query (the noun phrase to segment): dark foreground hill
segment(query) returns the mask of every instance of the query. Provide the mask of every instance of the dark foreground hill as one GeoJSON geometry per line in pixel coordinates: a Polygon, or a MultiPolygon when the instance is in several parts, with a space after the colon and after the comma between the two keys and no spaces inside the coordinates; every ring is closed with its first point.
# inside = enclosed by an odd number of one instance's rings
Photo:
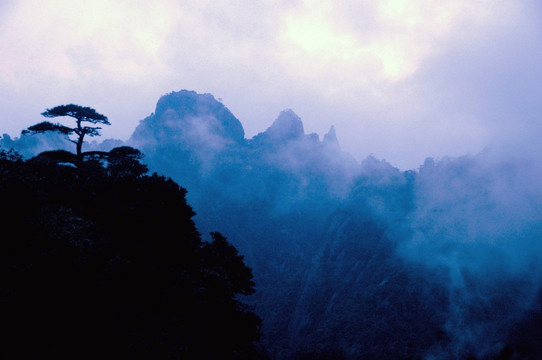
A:
{"type": "MultiPolygon", "coordinates": [[[[69,154],[58,152],[44,154],[24,161],[12,153],[2,152],[0,156],[0,195],[3,204],[0,215],[0,224],[3,234],[0,244],[0,312],[2,335],[0,350],[1,357],[7,359],[49,358],[54,359],[140,358],[153,359],[179,358],[184,359],[254,359],[260,356],[256,346],[259,337],[260,319],[239,299],[254,292],[252,273],[234,247],[220,233],[213,233],[211,242],[203,242],[192,220],[194,213],[185,200],[186,191],[171,180],[157,175],[142,175],[144,168],[133,156],[112,159],[106,162],[89,160],[82,163],[58,162],[58,156],[69,159],[69,154]]],[[[123,152],[134,155],[138,152],[123,152]]]]}

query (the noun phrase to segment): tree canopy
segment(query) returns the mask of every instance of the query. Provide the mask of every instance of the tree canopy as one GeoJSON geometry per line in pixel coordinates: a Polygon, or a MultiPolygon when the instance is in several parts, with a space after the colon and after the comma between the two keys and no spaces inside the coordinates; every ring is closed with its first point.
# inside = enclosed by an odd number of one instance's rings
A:
{"type": "Polygon", "coordinates": [[[234,247],[220,233],[213,233],[209,242],[203,241],[192,220],[194,213],[185,198],[186,191],[171,180],[158,175],[146,175],[137,165],[140,152],[130,148],[117,148],[111,152],[123,155],[110,162],[86,161],[78,166],[67,166],[61,160],[66,152],[47,153],[25,161],[14,154],[3,152],[0,158],[0,197],[4,200],[0,212],[0,226],[5,234],[0,241],[0,314],[3,337],[0,352],[2,358],[113,358],[256,359],[260,356],[256,345],[259,338],[260,320],[238,297],[254,293],[252,273],[234,247]]]}
{"type": "Polygon", "coordinates": [[[33,134],[49,132],[58,132],[67,136],[75,134],[77,138],[73,139],[68,139],[76,145],[76,154],[78,159],[82,159],[83,154],[82,149],[84,138],[87,135],[91,137],[100,135],[99,131],[102,127],[92,126],[83,126],[84,121],[94,124],[99,124],[110,125],[108,118],[104,115],[98,113],[95,109],[73,104],[68,105],[60,105],[45,111],[41,115],[48,118],[65,117],[71,117],[75,119],[75,127],[70,127],[45,121],[34,125],[23,131],[23,134],[33,134]]]}

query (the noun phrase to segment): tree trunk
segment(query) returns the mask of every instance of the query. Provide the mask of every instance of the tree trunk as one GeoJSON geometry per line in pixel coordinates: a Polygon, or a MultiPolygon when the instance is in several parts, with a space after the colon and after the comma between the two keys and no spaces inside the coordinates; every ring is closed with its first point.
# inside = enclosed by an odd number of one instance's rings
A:
{"type": "Polygon", "coordinates": [[[80,134],[78,140],[77,139],[76,150],[77,159],[82,160],[82,149],[84,134],[80,134]]]}
{"type": "Polygon", "coordinates": [[[84,160],[82,158],[82,149],[83,141],[85,133],[82,128],[81,123],[82,119],[81,118],[77,118],[77,129],[75,132],[78,136],[77,142],[76,145],[76,153],[77,157],[80,161],[84,160]]]}

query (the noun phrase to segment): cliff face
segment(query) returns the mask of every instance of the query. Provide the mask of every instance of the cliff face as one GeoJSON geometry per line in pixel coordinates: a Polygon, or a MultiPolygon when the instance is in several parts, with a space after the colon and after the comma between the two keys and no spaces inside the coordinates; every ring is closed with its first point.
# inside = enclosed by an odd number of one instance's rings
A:
{"type": "MultiPolygon", "coordinates": [[[[394,254],[392,241],[386,237],[387,227],[373,213],[374,204],[364,204],[369,197],[375,204],[383,200],[372,195],[382,188],[373,185],[387,176],[402,184],[408,183],[398,170],[385,163],[369,158],[362,167],[349,155],[341,151],[334,127],[320,140],[318,134],[305,134],[302,119],[292,110],[283,110],[267,129],[251,139],[245,139],[241,124],[224,106],[209,95],[180,91],[162,97],[157,104],[156,112],[142,121],[131,139],[142,149],[151,169],[170,176],[188,189],[188,198],[197,213],[195,220],[203,234],[217,229],[226,234],[245,256],[254,273],[257,286],[253,304],[264,322],[264,340],[275,358],[280,359],[311,350],[324,351],[344,350],[353,356],[383,354],[392,358],[403,354],[402,343],[388,341],[386,334],[394,330],[399,338],[423,336],[423,345],[408,351],[406,356],[420,355],[423,349],[436,341],[432,334],[414,331],[408,322],[396,320],[401,308],[422,308],[421,287],[412,285],[419,279],[409,275],[394,254]],[[374,166],[383,173],[363,183],[355,182],[362,171],[374,173],[374,166]],[[410,286],[414,296],[398,301],[402,289],[410,286]],[[360,197],[350,203],[347,199],[355,188],[360,197]],[[378,328],[372,326],[380,320],[378,328]]],[[[437,322],[420,322],[420,329],[439,327],[437,322]]],[[[411,317],[419,316],[419,312],[410,312],[411,317]]],[[[391,196],[384,201],[391,202],[396,198],[391,196]]],[[[398,216],[406,216],[404,209],[398,216]]]]}
{"type": "Polygon", "coordinates": [[[141,122],[131,139],[145,154],[150,169],[170,176],[188,189],[187,198],[197,214],[195,220],[202,233],[221,230],[246,257],[254,272],[257,288],[252,304],[263,320],[264,341],[276,359],[287,359],[297,353],[310,352],[343,351],[354,357],[383,355],[392,358],[418,356],[440,339],[435,334],[442,320],[442,309],[429,321],[421,321],[415,327],[412,320],[425,315],[417,310],[435,305],[424,302],[423,291],[429,291],[442,300],[438,285],[424,283],[420,273],[410,271],[396,256],[393,241],[387,235],[390,224],[382,220],[391,208],[398,223],[407,214],[412,182],[389,164],[369,157],[361,166],[348,154],[342,152],[333,125],[321,141],[317,134],[305,134],[302,119],[290,109],[282,111],[266,130],[246,140],[241,124],[224,106],[210,95],[181,91],[164,96],[158,101],[156,112],[141,122]],[[414,342],[419,337],[418,344],[405,351],[404,342],[414,342]],[[401,298],[401,291],[410,287],[410,296],[401,298]],[[411,309],[406,316],[400,309],[411,309]],[[389,189],[383,186],[390,181],[389,189]]]}
{"type": "MultiPolygon", "coordinates": [[[[181,91],[161,97],[154,112],[139,124],[130,141],[144,152],[150,169],[171,177],[188,189],[187,198],[197,214],[195,220],[202,234],[219,229],[231,239],[253,269],[258,290],[253,303],[264,322],[265,341],[276,358],[289,356],[297,351],[296,337],[306,344],[315,344],[316,338],[314,331],[321,331],[328,323],[325,317],[297,324],[297,319],[311,317],[311,303],[307,309],[304,291],[314,292],[319,283],[307,280],[314,269],[311,264],[322,257],[320,238],[326,230],[327,219],[348,192],[355,177],[359,172],[359,164],[349,155],[341,151],[333,127],[321,142],[317,134],[305,134],[302,119],[291,110],[283,110],[266,130],[251,139],[245,139],[241,124],[224,106],[210,95],[181,91]],[[293,307],[297,309],[294,317],[291,313],[293,307]]],[[[313,296],[319,303],[328,301],[320,296],[313,296]]]]}

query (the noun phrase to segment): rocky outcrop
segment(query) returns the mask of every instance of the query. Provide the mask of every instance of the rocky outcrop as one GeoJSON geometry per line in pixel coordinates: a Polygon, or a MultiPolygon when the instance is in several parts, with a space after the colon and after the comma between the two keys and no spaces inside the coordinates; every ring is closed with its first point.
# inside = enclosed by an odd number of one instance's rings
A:
{"type": "Polygon", "coordinates": [[[130,142],[147,144],[158,143],[188,142],[194,145],[209,145],[214,146],[228,144],[238,144],[244,142],[244,130],[239,120],[220,102],[210,94],[199,94],[193,91],[182,90],[162,96],[158,102],[154,113],[141,121],[131,137],[130,142]]]}

